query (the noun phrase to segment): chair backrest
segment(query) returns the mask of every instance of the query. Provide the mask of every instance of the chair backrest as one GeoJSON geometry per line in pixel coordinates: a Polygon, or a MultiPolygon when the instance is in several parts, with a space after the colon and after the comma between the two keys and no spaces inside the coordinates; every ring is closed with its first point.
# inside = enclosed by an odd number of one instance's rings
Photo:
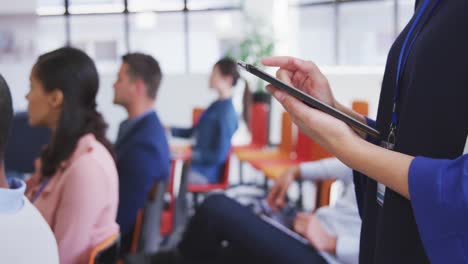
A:
{"type": "Polygon", "coordinates": [[[261,147],[266,146],[268,143],[269,108],[269,105],[262,103],[255,103],[252,105],[250,125],[252,137],[251,144],[261,147]]]}
{"type": "Polygon", "coordinates": [[[169,200],[167,206],[165,207],[162,215],[160,231],[161,231],[161,235],[169,235],[171,232],[173,228],[173,223],[175,211],[175,205],[176,199],[174,191],[175,170],[176,164],[176,160],[172,159],[174,160],[171,160],[171,165],[169,183],[168,183],[166,192],[168,195],[169,200]]]}
{"type": "Polygon", "coordinates": [[[281,137],[281,141],[278,148],[283,152],[288,153],[293,151],[294,144],[293,141],[293,127],[290,115],[286,112],[282,113],[281,137]]]}
{"type": "Polygon", "coordinates": [[[368,110],[369,106],[367,102],[366,101],[355,100],[352,104],[352,109],[358,113],[359,113],[366,116],[368,115],[368,110]]]}
{"type": "Polygon", "coordinates": [[[120,233],[115,233],[92,249],[89,260],[88,264],[113,264],[117,263],[120,246],[120,233]]]}
{"type": "Polygon", "coordinates": [[[196,125],[198,122],[202,114],[205,109],[203,108],[197,107],[192,110],[192,125],[196,125]]]}
{"type": "Polygon", "coordinates": [[[298,130],[296,146],[295,151],[296,155],[296,159],[303,160],[310,160],[312,152],[313,142],[309,137],[299,130],[298,130]]]}
{"type": "Polygon", "coordinates": [[[316,196],[316,208],[319,208],[324,206],[328,206],[330,203],[330,194],[332,185],[335,181],[334,179],[331,179],[327,180],[323,180],[316,182],[317,191],[316,196]]]}
{"type": "Polygon", "coordinates": [[[5,169],[22,173],[32,173],[34,170],[34,166],[35,160],[39,155],[44,145],[48,144],[51,136],[51,131],[47,128],[42,128],[30,127],[27,113],[23,112],[14,115],[12,126],[5,154],[5,169]]]}
{"type": "Polygon", "coordinates": [[[166,190],[169,182],[163,181],[156,181],[153,185],[150,191],[148,199],[145,203],[143,218],[141,228],[140,236],[137,247],[137,252],[151,253],[157,251],[162,240],[161,231],[161,226],[163,211],[164,213],[165,202],[164,198],[166,194],[166,190]]]}

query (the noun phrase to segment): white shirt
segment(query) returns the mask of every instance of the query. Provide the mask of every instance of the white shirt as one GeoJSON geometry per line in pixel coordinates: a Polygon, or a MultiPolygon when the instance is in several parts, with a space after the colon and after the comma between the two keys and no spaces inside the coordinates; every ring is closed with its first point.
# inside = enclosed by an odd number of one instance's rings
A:
{"type": "Polygon", "coordinates": [[[310,162],[301,164],[300,169],[301,175],[303,179],[312,181],[316,180],[331,179],[336,179],[342,181],[345,187],[333,206],[328,206],[320,208],[316,211],[316,215],[320,222],[328,233],[337,237],[336,257],[323,252],[322,255],[329,263],[359,263],[359,248],[361,224],[361,220],[358,210],[353,181],[352,170],[337,159],[335,157],[314,162],[310,162]]]}
{"type": "Polygon", "coordinates": [[[29,201],[24,195],[26,187],[24,182],[14,179],[9,179],[11,189],[0,188],[0,263],[28,264],[32,263],[43,264],[59,264],[57,245],[55,238],[49,226],[35,207],[29,201]]]}

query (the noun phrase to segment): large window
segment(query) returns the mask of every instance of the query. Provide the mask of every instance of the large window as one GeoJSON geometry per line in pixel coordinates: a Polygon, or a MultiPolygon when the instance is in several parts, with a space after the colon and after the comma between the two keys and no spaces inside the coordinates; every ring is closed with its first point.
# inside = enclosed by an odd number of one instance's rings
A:
{"type": "MultiPolygon", "coordinates": [[[[100,16],[90,15],[72,16],[70,20],[71,36],[71,44],[76,47],[86,51],[90,56],[94,58],[98,66],[101,70],[105,70],[108,68],[99,66],[115,65],[118,60],[120,55],[125,53],[127,49],[125,45],[125,35],[123,30],[124,26],[124,14],[113,14],[111,15],[100,16]]],[[[114,71],[113,68],[108,70],[114,71]]]]}
{"type": "Polygon", "coordinates": [[[384,65],[387,57],[388,51],[395,37],[393,13],[394,1],[375,1],[371,2],[367,1],[352,3],[343,3],[339,5],[339,33],[338,37],[339,49],[339,64],[350,65],[384,65]]]}
{"type": "Polygon", "coordinates": [[[57,15],[64,14],[65,10],[64,1],[62,0],[38,0],[38,4],[37,13],[41,15],[42,14],[50,14],[57,15]]]}
{"type": "Polygon", "coordinates": [[[217,8],[237,8],[241,7],[242,1],[243,0],[192,0],[188,1],[188,9],[191,10],[201,10],[217,8]]]}
{"type": "Polygon", "coordinates": [[[37,45],[36,51],[40,54],[65,46],[67,41],[66,38],[66,29],[65,25],[66,21],[64,16],[53,16],[49,17],[39,17],[37,27],[37,31],[35,44],[37,45]]]}
{"type": "Polygon", "coordinates": [[[220,57],[228,52],[234,46],[239,43],[236,41],[241,38],[243,33],[242,13],[239,11],[224,11],[212,12],[196,12],[189,14],[189,36],[188,40],[189,50],[189,72],[202,73],[211,71],[213,65],[220,57]]]}
{"type": "Polygon", "coordinates": [[[121,0],[69,0],[70,4],[69,9],[70,14],[78,14],[99,13],[118,13],[124,11],[124,2],[121,0]]]}
{"type": "Polygon", "coordinates": [[[184,18],[182,13],[161,13],[161,14],[149,12],[150,13],[140,13],[130,15],[130,51],[137,51],[150,54],[156,58],[160,63],[164,73],[184,73],[186,68],[185,59],[184,31],[183,20],[184,18]]]}
{"type": "Polygon", "coordinates": [[[128,5],[129,11],[133,12],[150,11],[175,11],[179,10],[180,11],[184,9],[184,1],[182,0],[128,0],[128,5]]]}
{"type": "Polygon", "coordinates": [[[296,8],[292,10],[298,13],[298,31],[296,31],[296,36],[297,42],[296,47],[298,52],[294,54],[301,58],[313,61],[321,65],[333,65],[335,62],[335,42],[334,9],[333,5],[324,5],[322,6],[296,8]]]}
{"type": "MultiPolygon", "coordinates": [[[[38,14],[44,15],[37,21],[40,34],[37,50],[43,51],[69,43],[84,49],[88,52],[101,64],[114,60],[122,54],[129,51],[140,51],[152,54],[159,60],[167,73],[206,73],[210,71],[213,63],[233,45],[239,44],[244,35],[245,20],[242,14],[244,0],[67,0],[38,0],[38,14]]],[[[289,47],[288,54],[312,60],[321,65],[384,65],[389,48],[397,33],[401,31],[413,14],[414,0],[346,0],[289,0],[290,7],[287,24],[288,28],[287,40],[280,40],[283,46],[289,47]]]]}
{"type": "Polygon", "coordinates": [[[408,0],[398,0],[398,32],[402,31],[409,21],[413,15],[414,13],[415,5],[414,1],[408,0]]]}

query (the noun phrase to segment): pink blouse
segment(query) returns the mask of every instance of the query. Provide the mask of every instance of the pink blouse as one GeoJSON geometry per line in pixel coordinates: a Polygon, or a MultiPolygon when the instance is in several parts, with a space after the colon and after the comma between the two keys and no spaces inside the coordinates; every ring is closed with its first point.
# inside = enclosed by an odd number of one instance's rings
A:
{"type": "Polygon", "coordinates": [[[91,134],[87,134],[80,139],[74,152],[68,160],[62,163],[61,167],[45,186],[42,192],[38,193],[41,188],[40,175],[40,162],[36,162],[36,171],[28,182],[27,197],[32,200],[37,196],[36,200],[32,201],[52,228],[59,246],[60,263],[67,264],[79,264],[88,262],[92,248],[120,230],[116,221],[118,202],[118,175],[114,161],[107,149],[91,134]]]}

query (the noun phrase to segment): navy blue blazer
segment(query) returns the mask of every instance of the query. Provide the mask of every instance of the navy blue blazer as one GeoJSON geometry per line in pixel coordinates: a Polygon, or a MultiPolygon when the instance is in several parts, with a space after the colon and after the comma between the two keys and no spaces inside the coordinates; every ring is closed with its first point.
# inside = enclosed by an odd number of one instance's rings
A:
{"type": "Polygon", "coordinates": [[[128,235],[133,229],[139,208],[143,208],[147,200],[149,191],[156,181],[167,181],[170,171],[170,152],[166,137],[164,128],[155,112],[151,112],[140,119],[118,141],[115,146],[119,179],[119,203],[117,221],[120,226],[122,236],[128,235]]]}

